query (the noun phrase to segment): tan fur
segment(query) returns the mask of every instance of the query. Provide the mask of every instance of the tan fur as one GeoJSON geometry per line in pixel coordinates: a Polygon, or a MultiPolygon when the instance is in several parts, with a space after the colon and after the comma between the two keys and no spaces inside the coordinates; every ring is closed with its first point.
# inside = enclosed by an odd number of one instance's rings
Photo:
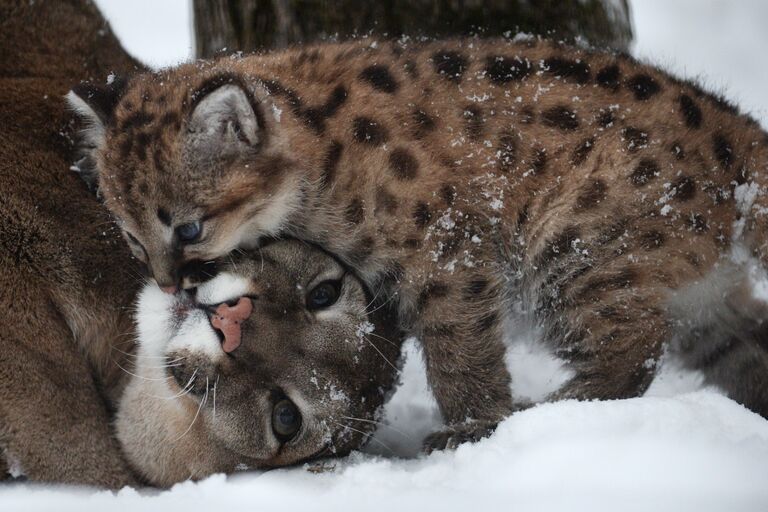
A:
{"type": "MultiPolygon", "coordinates": [[[[402,327],[423,340],[429,379],[447,422],[461,425],[468,417],[490,424],[524,404],[513,404],[503,357],[501,319],[516,310],[542,328],[544,342],[576,372],[576,377],[553,397],[616,398],[640,395],[648,385],[670,329],[664,305],[669,293],[706,275],[730,249],[739,212],[733,193],[739,184],[765,185],[768,137],[751,119],[740,115],[723,100],[625,56],[575,49],[539,40],[517,42],[471,39],[421,44],[363,41],[197,63],[130,78],[95,153],[99,184],[107,205],[146,249],[149,266],[161,284],[194,283],[184,263],[221,257],[225,248],[253,243],[277,231],[318,243],[358,270],[368,284],[399,304],[402,327]],[[240,86],[255,107],[259,123],[258,144],[243,144],[241,153],[218,159],[215,144],[199,145],[190,118],[209,93],[227,84],[240,86]],[[204,233],[201,242],[187,245],[159,237],[158,209],[169,212],[174,224],[203,219],[204,233]],[[280,217],[258,218],[270,205],[283,207],[280,217]]],[[[747,233],[737,240],[765,262],[765,194],[760,194],[745,220],[747,233]]],[[[237,147],[238,124],[233,121],[215,130],[237,147]]]]}
{"type": "Polygon", "coordinates": [[[0,2],[0,231],[0,467],[0,479],[5,478],[10,459],[31,481],[71,483],[115,487],[136,483],[109,428],[111,409],[122,390],[124,374],[116,364],[125,364],[124,352],[132,351],[132,322],[127,308],[138,283],[136,269],[104,209],[70,168],[72,159],[71,117],[61,97],[74,80],[104,78],[110,71],[135,69],[135,63],[121,48],[93,4],[85,2],[4,2],[0,2]]]}

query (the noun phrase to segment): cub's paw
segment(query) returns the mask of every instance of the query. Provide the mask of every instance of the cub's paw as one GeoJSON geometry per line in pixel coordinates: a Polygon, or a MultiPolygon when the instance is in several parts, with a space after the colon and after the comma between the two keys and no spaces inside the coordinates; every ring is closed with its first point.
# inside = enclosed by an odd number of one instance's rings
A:
{"type": "Polygon", "coordinates": [[[451,426],[437,432],[430,434],[425,440],[423,446],[424,453],[429,454],[436,450],[455,449],[461,444],[468,442],[476,442],[491,435],[495,430],[498,424],[498,422],[482,421],[473,422],[451,426]]]}

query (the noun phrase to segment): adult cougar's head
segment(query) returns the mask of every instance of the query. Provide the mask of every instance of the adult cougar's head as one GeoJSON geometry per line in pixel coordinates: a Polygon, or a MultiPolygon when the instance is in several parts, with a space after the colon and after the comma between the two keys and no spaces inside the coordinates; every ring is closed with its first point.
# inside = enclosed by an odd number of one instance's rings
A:
{"type": "Polygon", "coordinates": [[[230,472],[240,467],[265,468],[292,464],[328,455],[343,454],[362,445],[372,431],[377,410],[395,380],[401,340],[385,307],[376,308],[359,280],[325,252],[296,241],[278,241],[252,253],[234,255],[223,262],[217,276],[199,287],[194,295],[162,293],[153,283],[142,292],[137,309],[139,343],[134,374],[120,403],[116,431],[128,457],[137,470],[155,485],[167,485],[189,478],[200,478],[215,472],[230,472]]]}

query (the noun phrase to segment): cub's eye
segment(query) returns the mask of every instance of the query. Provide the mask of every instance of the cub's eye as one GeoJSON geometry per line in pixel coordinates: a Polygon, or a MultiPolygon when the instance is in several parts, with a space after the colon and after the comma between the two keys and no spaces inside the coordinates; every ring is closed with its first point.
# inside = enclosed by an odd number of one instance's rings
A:
{"type": "Polygon", "coordinates": [[[282,441],[287,441],[295,436],[302,424],[302,418],[299,410],[289,399],[282,399],[275,404],[272,413],[272,427],[276,437],[282,441]]]}
{"type": "Polygon", "coordinates": [[[176,227],[175,230],[177,236],[180,241],[186,243],[194,241],[200,236],[202,229],[202,224],[198,221],[182,224],[176,227]]]}
{"type": "Polygon", "coordinates": [[[316,310],[329,307],[337,301],[340,293],[340,281],[324,281],[311,290],[308,295],[306,301],[308,310],[316,310]]]}

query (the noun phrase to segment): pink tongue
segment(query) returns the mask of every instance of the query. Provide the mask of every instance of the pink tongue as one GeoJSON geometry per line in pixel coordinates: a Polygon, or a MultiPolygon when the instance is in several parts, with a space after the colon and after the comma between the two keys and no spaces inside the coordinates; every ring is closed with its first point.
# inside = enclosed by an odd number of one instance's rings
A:
{"type": "Polygon", "coordinates": [[[241,342],[241,328],[240,324],[248,318],[252,312],[253,307],[250,299],[242,296],[234,307],[226,304],[219,305],[211,319],[212,326],[222,332],[224,336],[224,341],[222,345],[223,350],[228,354],[238,348],[241,342]]]}

